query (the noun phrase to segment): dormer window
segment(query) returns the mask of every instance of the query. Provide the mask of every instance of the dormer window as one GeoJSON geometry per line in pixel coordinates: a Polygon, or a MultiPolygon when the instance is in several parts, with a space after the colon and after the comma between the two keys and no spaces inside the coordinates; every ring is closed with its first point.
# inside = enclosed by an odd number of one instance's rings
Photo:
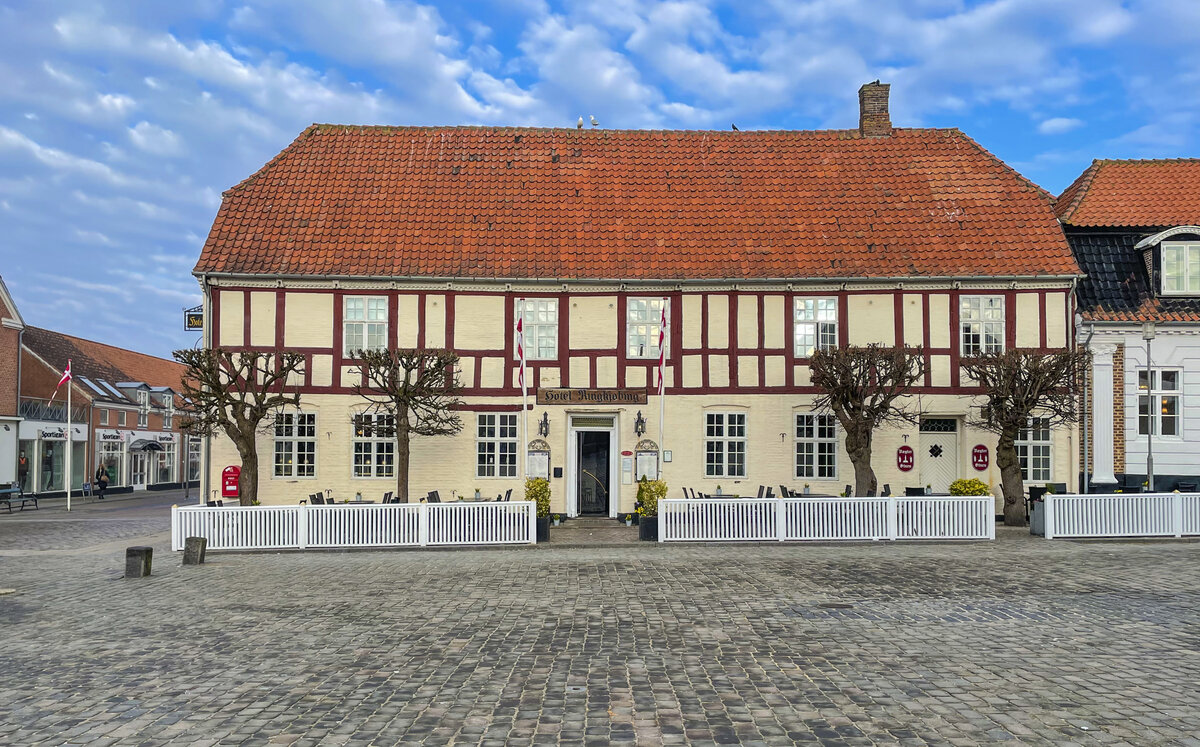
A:
{"type": "Polygon", "coordinates": [[[1161,246],[1162,259],[1161,288],[1163,294],[1200,294],[1200,242],[1163,242],[1161,246]]]}

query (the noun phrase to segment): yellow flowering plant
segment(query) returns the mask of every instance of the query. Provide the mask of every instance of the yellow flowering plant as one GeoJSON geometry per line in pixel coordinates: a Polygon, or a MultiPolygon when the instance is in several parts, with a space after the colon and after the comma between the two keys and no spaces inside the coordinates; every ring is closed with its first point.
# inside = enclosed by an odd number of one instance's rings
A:
{"type": "Polygon", "coordinates": [[[637,504],[636,511],[639,516],[654,517],[658,516],[658,501],[667,496],[667,484],[661,480],[651,480],[644,478],[638,482],[637,504]]]}

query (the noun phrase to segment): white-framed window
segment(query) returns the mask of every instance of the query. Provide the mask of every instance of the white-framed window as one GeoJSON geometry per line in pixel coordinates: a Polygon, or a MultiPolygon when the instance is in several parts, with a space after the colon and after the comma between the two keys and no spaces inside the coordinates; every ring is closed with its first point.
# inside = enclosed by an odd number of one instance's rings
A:
{"type": "Polygon", "coordinates": [[[1162,259],[1161,286],[1163,294],[1193,294],[1200,293],[1200,243],[1164,242],[1161,247],[1162,259]]]}
{"type": "Polygon", "coordinates": [[[187,443],[187,459],[186,478],[189,482],[198,480],[200,475],[201,459],[201,452],[202,440],[198,438],[188,438],[187,443]]]}
{"type": "Polygon", "coordinates": [[[173,396],[167,394],[164,398],[163,429],[166,430],[171,430],[173,423],[174,409],[173,396]]]}
{"type": "Polygon", "coordinates": [[[148,411],[144,410],[140,410],[138,414],[138,427],[143,429],[148,427],[148,411]]]}
{"type": "Polygon", "coordinates": [[[797,413],[795,417],[795,477],[800,478],[837,479],[837,457],[838,443],[836,418],[829,414],[819,414],[797,413]]]}
{"type": "Polygon", "coordinates": [[[351,358],[360,350],[382,350],[387,348],[388,297],[366,296],[346,296],[343,300],[343,347],[345,356],[351,358]]]}
{"type": "Polygon", "coordinates": [[[1015,442],[1015,447],[1024,481],[1047,482],[1052,480],[1051,433],[1049,419],[1035,417],[1029,419],[1027,427],[1020,431],[1015,442]]]}
{"type": "Polygon", "coordinates": [[[308,478],[315,477],[316,432],[315,427],[316,413],[292,412],[276,413],[274,432],[274,464],[273,473],[274,477],[308,478]]]}
{"type": "Polygon", "coordinates": [[[127,418],[126,411],[122,410],[118,412],[118,426],[123,427],[127,425],[127,418]]]}
{"type": "Polygon", "coordinates": [[[1005,328],[1003,296],[961,296],[960,303],[961,352],[963,356],[1003,353],[1005,328]]]}
{"type": "Polygon", "coordinates": [[[517,312],[522,317],[525,352],[526,360],[555,360],[558,356],[557,348],[558,336],[558,311],[556,299],[526,298],[518,302],[517,312]]]}
{"type": "Polygon", "coordinates": [[[706,464],[706,477],[746,477],[747,437],[746,414],[737,412],[707,412],[706,417],[705,444],[706,464]]]}
{"type": "Polygon", "coordinates": [[[1180,436],[1182,432],[1182,372],[1178,369],[1155,368],[1148,371],[1142,368],[1138,373],[1138,434],[1145,435],[1153,428],[1153,434],[1165,436],[1180,436]]]}
{"type": "Polygon", "coordinates": [[[361,478],[386,478],[395,476],[395,453],[396,439],[395,416],[389,413],[362,413],[354,416],[353,431],[353,476],[361,478]]]}
{"type": "Polygon", "coordinates": [[[148,428],[149,402],[149,392],[145,390],[138,390],[136,395],[139,406],[138,419],[138,428],[148,428]]]}
{"type": "Polygon", "coordinates": [[[478,477],[517,477],[517,414],[499,413],[477,413],[476,451],[477,455],[476,473],[478,477]]]}
{"type": "Polygon", "coordinates": [[[827,298],[796,298],[794,302],[794,331],[795,356],[801,358],[810,357],[815,350],[826,350],[834,348],[838,345],[837,329],[838,299],[834,297],[827,298]]]}
{"type": "Polygon", "coordinates": [[[176,467],[176,444],[173,442],[161,442],[162,451],[158,452],[157,465],[157,473],[156,482],[159,484],[175,483],[176,467]]]}
{"type": "MultiPolygon", "coordinates": [[[[663,311],[666,298],[651,298],[629,297],[627,301],[626,357],[630,359],[657,359],[659,355],[659,341],[663,311]]],[[[667,346],[669,352],[669,340],[667,346]]]]}
{"type": "Polygon", "coordinates": [[[106,409],[100,409],[99,412],[99,425],[108,425],[109,421],[109,411],[106,409]]]}
{"type": "Polygon", "coordinates": [[[123,484],[125,456],[125,445],[121,442],[100,441],[97,445],[97,461],[107,469],[109,477],[109,487],[117,487],[123,484]]]}

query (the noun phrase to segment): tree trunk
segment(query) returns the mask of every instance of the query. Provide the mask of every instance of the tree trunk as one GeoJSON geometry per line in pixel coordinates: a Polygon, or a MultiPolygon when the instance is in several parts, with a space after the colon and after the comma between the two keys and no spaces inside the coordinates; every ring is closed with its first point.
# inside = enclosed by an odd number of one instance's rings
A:
{"type": "Polygon", "coordinates": [[[240,438],[235,442],[241,461],[241,470],[238,484],[239,500],[240,506],[251,506],[257,499],[257,492],[259,479],[258,474],[259,466],[257,452],[252,435],[249,448],[246,447],[240,438]]]}
{"type": "Polygon", "coordinates": [[[410,432],[407,426],[407,414],[404,413],[397,418],[404,418],[397,423],[396,437],[397,439],[396,468],[397,492],[396,496],[400,503],[409,503],[409,475],[410,453],[410,432]]]}
{"type": "Polygon", "coordinates": [[[1004,522],[1006,526],[1022,526],[1026,525],[1024,502],[1025,498],[1022,472],[1014,444],[1017,433],[1006,433],[1000,435],[996,450],[996,465],[1000,469],[1002,490],[1004,501],[1004,522]]]}
{"type": "Polygon", "coordinates": [[[855,480],[855,486],[854,495],[859,496],[874,495],[877,488],[877,480],[871,464],[872,454],[872,440],[869,430],[865,435],[861,434],[853,437],[848,431],[846,442],[847,452],[854,468],[855,480]]]}

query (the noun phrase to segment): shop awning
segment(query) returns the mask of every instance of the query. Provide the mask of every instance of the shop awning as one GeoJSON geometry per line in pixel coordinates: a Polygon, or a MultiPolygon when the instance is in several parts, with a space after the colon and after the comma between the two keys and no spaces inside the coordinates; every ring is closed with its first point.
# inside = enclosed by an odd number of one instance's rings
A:
{"type": "Polygon", "coordinates": [[[163,446],[154,441],[147,439],[137,439],[132,441],[129,447],[129,451],[163,451],[163,446]]]}

